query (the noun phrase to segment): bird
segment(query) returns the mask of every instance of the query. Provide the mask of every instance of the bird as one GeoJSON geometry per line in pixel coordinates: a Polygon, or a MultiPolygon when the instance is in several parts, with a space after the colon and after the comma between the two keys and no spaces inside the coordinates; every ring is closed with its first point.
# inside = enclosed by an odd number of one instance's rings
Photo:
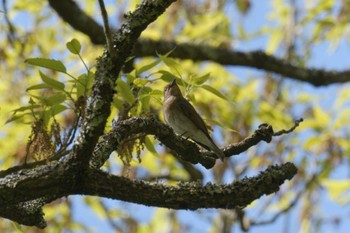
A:
{"type": "Polygon", "coordinates": [[[224,162],[225,155],[222,150],[220,150],[213,140],[209,134],[208,130],[203,120],[195,109],[190,103],[189,101],[184,98],[179,87],[176,82],[175,78],[170,84],[166,85],[164,89],[163,112],[164,118],[166,122],[175,132],[175,133],[187,138],[190,138],[197,143],[206,149],[213,152],[224,162]]]}

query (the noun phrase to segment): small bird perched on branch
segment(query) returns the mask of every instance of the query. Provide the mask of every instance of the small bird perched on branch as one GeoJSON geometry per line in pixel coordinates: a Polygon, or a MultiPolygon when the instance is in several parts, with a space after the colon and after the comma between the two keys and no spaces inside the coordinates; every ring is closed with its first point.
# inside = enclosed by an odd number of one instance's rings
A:
{"type": "Polygon", "coordinates": [[[182,95],[181,91],[176,83],[176,78],[164,88],[163,112],[166,123],[171,126],[176,133],[182,136],[190,138],[205,148],[216,153],[217,156],[223,161],[225,156],[223,152],[216,145],[213,140],[210,136],[207,128],[203,120],[193,107],[182,95]]]}

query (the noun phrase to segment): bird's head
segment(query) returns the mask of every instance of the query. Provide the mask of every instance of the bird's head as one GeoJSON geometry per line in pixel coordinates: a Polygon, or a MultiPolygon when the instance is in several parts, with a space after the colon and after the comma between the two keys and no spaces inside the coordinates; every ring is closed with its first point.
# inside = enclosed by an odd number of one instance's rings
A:
{"type": "Polygon", "coordinates": [[[166,86],[165,85],[164,92],[164,97],[165,99],[171,96],[176,96],[174,97],[182,96],[182,94],[179,87],[176,83],[176,79],[174,79],[171,83],[166,86]]]}

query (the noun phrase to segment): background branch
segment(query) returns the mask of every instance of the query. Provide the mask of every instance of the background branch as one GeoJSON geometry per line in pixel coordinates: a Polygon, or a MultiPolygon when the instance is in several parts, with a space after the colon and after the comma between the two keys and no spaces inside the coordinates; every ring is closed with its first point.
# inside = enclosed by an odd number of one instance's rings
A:
{"type": "MultiPolygon", "coordinates": [[[[164,40],[156,41],[145,39],[139,39],[135,45],[134,54],[137,57],[157,56],[156,53],[160,54],[164,54],[176,48],[169,56],[181,59],[190,59],[194,61],[212,61],[223,65],[242,66],[254,68],[278,74],[287,78],[304,82],[309,83],[315,86],[324,86],[337,83],[344,83],[350,81],[350,70],[337,71],[312,68],[305,67],[293,64],[275,56],[269,55],[262,51],[242,52],[227,49],[219,48],[203,45],[197,45],[186,43],[178,43],[164,40]]],[[[50,6],[60,15],[62,19],[68,23],[74,28],[87,35],[94,44],[104,44],[105,40],[103,34],[103,28],[92,18],[79,8],[77,4],[71,0],[60,0],[62,1],[49,0],[50,6]]]]}
{"type": "Polygon", "coordinates": [[[100,6],[102,18],[103,18],[104,26],[104,32],[105,34],[108,51],[110,53],[111,57],[115,57],[116,56],[115,52],[113,48],[112,37],[109,25],[108,19],[108,15],[106,10],[105,5],[103,0],[98,0],[100,6]]]}

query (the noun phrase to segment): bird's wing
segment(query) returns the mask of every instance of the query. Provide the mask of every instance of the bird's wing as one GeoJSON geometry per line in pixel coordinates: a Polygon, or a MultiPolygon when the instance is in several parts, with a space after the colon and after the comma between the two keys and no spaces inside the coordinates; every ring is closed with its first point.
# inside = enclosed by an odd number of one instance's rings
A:
{"type": "Polygon", "coordinates": [[[191,104],[183,97],[179,98],[177,98],[178,105],[177,105],[187,118],[189,118],[194,124],[198,126],[200,130],[206,134],[211,141],[213,141],[212,140],[208,132],[208,130],[203,120],[191,104]]]}

